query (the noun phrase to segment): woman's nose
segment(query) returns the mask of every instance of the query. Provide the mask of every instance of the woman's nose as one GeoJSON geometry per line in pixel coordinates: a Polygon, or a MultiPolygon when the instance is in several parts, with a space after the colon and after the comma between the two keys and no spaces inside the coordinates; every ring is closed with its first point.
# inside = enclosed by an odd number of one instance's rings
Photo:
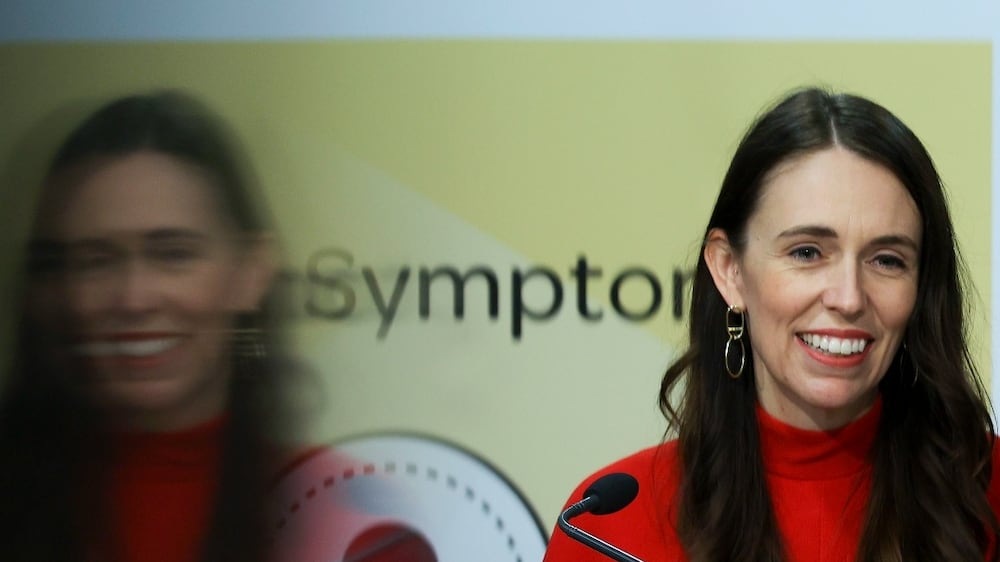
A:
{"type": "Polygon", "coordinates": [[[860,268],[852,262],[845,261],[841,264],[831,267],[822,296],[823,305],[838,312],[844,316],[856,316],[864,310],[866,298],[862,282],[860,268]]]}
{"type": "Polygon", "coordinates": [[[113,308],[121,312],[132,314],[141,314],[155,308],[157,299],[157,291],[155,279],[150,268],[145,266],[141,260],[130,260],[117,271],[118,280],[111,289],[114,293],[110,295],[113,308]]]}

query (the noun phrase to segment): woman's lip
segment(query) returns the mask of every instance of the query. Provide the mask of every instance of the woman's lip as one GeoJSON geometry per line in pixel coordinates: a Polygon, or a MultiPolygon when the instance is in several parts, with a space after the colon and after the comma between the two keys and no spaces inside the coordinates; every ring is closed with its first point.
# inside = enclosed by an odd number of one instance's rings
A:
{"type": "Polygon", "coordinates": [[[80,343],[105,342],[121,342],[151,340],[178,338],[183,334],[176,332],[118,332],[116,333],[111,333],[86,336],[80,339],[80,343]]]}

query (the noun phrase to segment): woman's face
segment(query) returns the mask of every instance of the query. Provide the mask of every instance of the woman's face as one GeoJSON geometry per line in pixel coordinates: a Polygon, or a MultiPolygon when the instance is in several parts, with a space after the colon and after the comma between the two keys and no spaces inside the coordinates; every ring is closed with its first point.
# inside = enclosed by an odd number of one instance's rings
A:
{"type": "Polygon", "coordinates": [[[743,254],[734,253],[721,231],[713,231],[705,251],[718,286],[729,304],[745,308],[759,400],[766,412],[794,426],[810,429],[838,428],[863,414],[875,401],[878,384],[889,367],[902,340],[916,298],[922,227],[917,206],[897,178],[886,168],[836,146],[784,162],[769,174],[756,210],[748,222],[743,254]]]}
{"type": "Polygon", "coordinates": [[[230,334],[236,312],[255,309],[264,290],[259,253],[222,214],[208,178],[196,168],[163,154],[146,151],[102,162],[68,184],[51,188],[42,209],[39,237],[56,241],[65,248],[64,299],[73,354],[83,362],[92,394],[125,426],[138,429],[166,430],[190,426],[220,414],[224,410],[231,367],[228,362],[230,334]]]}

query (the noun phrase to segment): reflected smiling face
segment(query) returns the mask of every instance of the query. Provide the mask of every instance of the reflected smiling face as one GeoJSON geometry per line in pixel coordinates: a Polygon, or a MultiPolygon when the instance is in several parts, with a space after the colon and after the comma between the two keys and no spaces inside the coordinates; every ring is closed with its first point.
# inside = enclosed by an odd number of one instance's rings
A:
{"type": "Polygon", "coordinates": [[[737,254],[723,231],[712,230],[704,253],[716,283],[727,303],[745,309],[759,400],[766,412],[794,426],[810,429],[825,429],[841,426],[862,415],[874,402],[879,382],[886,372],[902,340],[916,297],[922,227],[919,212],[903,185],[888,169],[838,146],[795,158],[780,165],[768,176],[755,212],[748,221],[744,248],[737,254]]]}
{"type": "Polygon", "coordinates": [[[90,386],[97,400],[123,425],[139,429],[165,430],[189,427],[223,412],[231,370],[228,360],[229,334],[237,311],[255,309],[264,289],[255,253],[221,211],[208,178],[200,170],[164,154],[141,152],[99,163],[71,184],[52,188],[42,213],[39,236],[57,241],[66,248],[65,295],[73,348],[86,365],[90,386]]]}

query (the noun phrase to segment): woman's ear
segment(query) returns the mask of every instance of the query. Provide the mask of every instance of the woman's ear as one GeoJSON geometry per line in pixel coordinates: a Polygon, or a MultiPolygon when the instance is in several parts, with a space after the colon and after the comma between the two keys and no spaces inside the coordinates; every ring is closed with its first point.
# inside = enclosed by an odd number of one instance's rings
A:
{"type": "Polygon", "coordinates": [[[271,287],[277,272],[277,251],[274,238],[268,234],[254,235],[250,240],[244,241],[245,247],[240,258],[237,277],[234,281],[232,293],[233,298],[232,303],[234,310],[241,312],[249,312],[259,309],[266,294],[271,287]]]}
{"type": "Polygon", "coordinates": [[[744,304],[741,292],[742,283],[739,259],[731,245],[726,232],[718,228],[714,228],[709,231],[703,251],[706,264],[711,274],[716,287],[729,306],[738,306],[743,308],[744,304]]]}

